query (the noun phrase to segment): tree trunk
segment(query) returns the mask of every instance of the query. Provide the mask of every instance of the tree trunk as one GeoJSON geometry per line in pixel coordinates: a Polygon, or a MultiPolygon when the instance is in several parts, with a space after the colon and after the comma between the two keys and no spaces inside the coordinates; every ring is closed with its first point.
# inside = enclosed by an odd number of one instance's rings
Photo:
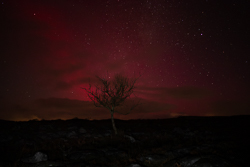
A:
{"type": "Polygon", "coordinates": [[[110,111],[111,113],[111,117],[113,129],[115,133],[116,136],[117,134],[117,130],[115,124],[113,115],[114,113],[114,111],[110,111]]]}

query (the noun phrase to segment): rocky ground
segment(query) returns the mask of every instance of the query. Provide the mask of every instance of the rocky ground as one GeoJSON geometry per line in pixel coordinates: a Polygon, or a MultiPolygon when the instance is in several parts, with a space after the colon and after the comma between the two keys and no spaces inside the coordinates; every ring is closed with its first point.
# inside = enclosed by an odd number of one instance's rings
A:
{"type": "Polygon", "coordinates": [[[35,121],[22,122],[0,121],[0,167],[45,167],[49,166],[64,167],[216,167],[234,167],[249,166],[249,162],[250,120],[250,116],[236,116],[232,117],[182,117],[170,119],[156,120],[128,120],[130,121],[114,120],[120,133],[114,136],[110,120],[91,121],[87,120],[75,119],[64,121],[60,120],[48,121],[35,121]]]}

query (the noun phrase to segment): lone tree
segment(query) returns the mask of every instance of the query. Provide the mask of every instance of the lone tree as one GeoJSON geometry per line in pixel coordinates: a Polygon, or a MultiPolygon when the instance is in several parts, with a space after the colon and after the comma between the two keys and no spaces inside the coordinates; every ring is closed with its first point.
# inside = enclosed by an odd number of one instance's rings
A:
{"type": "Polygon", "coordinates": [[[87,93],[91,101],[93,101],[95,106],[98,107],[103,107],[107,108],[110,112],[113,129],[116,135],[117,135],[117,129],[115,125],[114,118],[114,112],[119,113],[125,115],[129,114],[139,103],[137,103],[133,105],[132,106],[128,112],[124,113],[118,112],[118,111],[114,109],[118,106],[122,106],[124,103],[124,101],[132,95],[135,88],[135,84],[138,78],[129,78],[125,76],[120,74],[116,74],[113,80],[108,80],[108,79],[97,76],[96,77],[100,82],[101,83],[99,86],[97,84],[93,90],[91,84],[89,84],[89,88],[83,88],[87,93]]]}

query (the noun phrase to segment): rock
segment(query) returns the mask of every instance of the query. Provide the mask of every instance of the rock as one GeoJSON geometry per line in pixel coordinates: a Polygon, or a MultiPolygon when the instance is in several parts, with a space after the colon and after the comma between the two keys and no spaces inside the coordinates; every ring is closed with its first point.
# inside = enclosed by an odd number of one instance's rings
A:
{"type": "Polygon", "coordinates": [[[112,133],[108,132],[103,135],[106,137],[111,136],[111,134],[112,133]]]}
{"type": "Polygon", "coordinates": [[[107,148],[101,149],[104,153],[107,158],[111,160],[122,159],[124,159],[128,157],[128,154],[125,152],[116,148],[109,147],[107,148]]]}
{"type": "Polygon", "coordinates": [[[74,152],[68,156],[70,160],[79,161],[83,161],[94,160],[99,159],[100,155],[101,157],[101,152],[97,150],[87,149],[83,150],[74,152]]]}
{"type": "Polygon", "coordinates": [[[93,137],[88,133],[83,135],[85,136],[84,137],[88,138],[93,137]]]}
{"type": "Polygon", "coordinates": [[[58,138],[60,136],[58,134],[54,133],[49,133],[47,134],[50,138],[55,139],[53,138],[58,138]]]}
{"type": "Polygon", "coordinates": [[[241,127],[236,127],[232,122],[233,128],[225,125],[225,128],[219,128],[223,123],[219,122],[218,126],[213,120],[208,128],[206,123],[202,128],[203,123],[184,126],[183,123],[174,122],[170,124],[166,120],[166,126],[159,127],[158,123],[160,120],[154,121],[157,123],[157,127],[150,123],[144,122],[145,126],[137,127],[137,123],[141,120],[135,120],[136,128],[130,128],[135,126],[134,123],[123,130],[126,135],[113,138],[107,136],[113,136],[113,131],[110,126],[104,126],[105,120],[96,125],[96,122],[82,122],[82,124],[73,123],[69,124],[63,121],[58,122],[50,121],[24,122],[19,122],[10,127],[5,123],[1,126],[0,133],[0,166],[20,166],[39,167],[56,166],[60,167],[67,166],[76,166],[93,167],[102,166],[151,167],[155,166],[168,167],[174,166],[191,167],[207,167],[218,166],[222,167],[243,166],[247,166],[248,162],[249,142],[250,138],[246,135],[249,130],[245,127],[250,127],[246,121],[241,127]],[[43,153],[36,151],[42,147],[43,153]],[[25,155],[29,155],[20,159],[25,155]]]}
{"type": "Polygon", "coordinates": [[[201,157],[196,155],[190,155],[192,156],[187,156],[183,158],[179,161],[179,164],[182,166],[188,167],[193,165],[195,163],[200,160],[201,157]]]}
{"type": "MultiPolygon", "coordinates": [[[[83,150],[74,152],[68,156],[69,160],[75,162],[94,162],[96,164],[101,164],[101,166],[106,165],[104,164],[110,163],[110,160],[107,159],[102,151],[91,149],[87,149],[83,150]]],[[[93,165],[89,166],[89,167],[93,167],[91,166],[93,165]]]]}
{"type": "Polygon", "coordinates": [[[212,167],[216,166],[221,167],[230,167],[235,165],[232,164],[228,161],[223,158],[217,156],[211,155],[213,156],[206,156],[205,158],[205,156],[201,158],[192,165],[192,167],[212,167]]]}
{"type": "Polygon", "coordinates": [[[80,128],[79,131],[80,134],[83,134],[87,132],[84,128],[80,128]]]}
{"type": "Polygon", "coordinates": [[[138,164],[132,164],[128,166],[126,167],[142,167],[138,164]]]}
{"type": "Polygon", "coordinates": [[[71,131],[73,132],[68,133],[67,137],[70,138],[77,138],[77,135],[75,131],[71,131]]]}
{"type": "Polygon", "coordinates": [[[168,161],[161,166],[164,167],[175,166],[192,167],[228,167],[234,166],[233,164],[229,163],[230,162],[226,160],[217,156],[213,155],[188,155],[190,156],[181,157],[183,158],[178,158],[178,157],[169,161],[168,161]]]}
{"type": "Polygon", "coordinates": [[[131,143],[137,142],[136,141],[133,137],[126,135],[124,135],[124,137],[129,139],[131,143]]]}
{"type": "Polygon", "coordinates": [[[152,154],[154,155],[149,155],[144,157],[140,157],[139,160],[140,161],[144,164],[142,165],[148,166],[146,167],[150,167],[161,166],[167,159],[167,157],[163,155],[162,155],[152,154]]]}
{"type": "Polygon", "coordinates": [[[98,138],[102,138],[103,136],[100,134],[92,134],[93,138],[98,139],[98,138]]]}
{"type": "Polygon", "coordinates": [[[175,127],[173,130],[173,132],[179,134],[183,134],[183,130],[180,128],[179,127],[175,127]]]}
{"type": "Polygon", "coordinates": [[[41,162],[39,164],[35,164],[35,167],[65,167],[65,162],[61,161],[45,161],[41,162]]]}
{"type": "Polygon", "coordinates": [[[178,127],[177,127],[173,129],[173,132],[178,135],[184,136],[184,138],[189,138],[194,136],[197,132],[190,131],[190,129],[188,129],[184,130],[178,127]]]}
{"type": "Polygon", "coordinates": [[[23,162],[28,163],[36,163],[44,161],[48,161],[46,160],[48,159],[46,154],[40,152],[36,152],[38,153],[35,153],[35,155],[31,157],[22,159],[23,162]]]}
{"type": "Polygon", "coordinates": [[[187,147],[188,148],[182,148],[174,150],[170,150],[164,153],[165,156],[169,159],[173,159],[177,157],[181,157],[185,156],[190,153],[192,149],[191,149],[187,147]]]}
{"type": "Polygon", "coordinates": [[[39,129],[42,130],[49,130],[47,129],[52,130],[55,128],[51,125],[40,125],[39,129]]]}
{"type": "Polygon", "coordinates": [[[133,136],[145,136],[147,134],[143,132],[133,132],[133,134],[132,132],[133,136]]]}
{"type": "Polygon", "coordinates": [[[3,142],[8,142],[12,140],[14,138],[12,136],[8,136],[0,135],[0,143],[3,142]]]}
{"type": "Polygon", "coordinates": [[[57,134],[61,137],[66,137],[67,136],[67,132],[65,131],[58,131],[57,134]]]}
{"type": "Polygon", "coordinates": [[[74,130],[78,129],[77,126],[72,126],[67,128],[69,130],[74,130]]]}
{"type": "Polygon", "coordinates": [[[193,150],[195,149],[195,148],[191,146],[192,147],[186,147],[174,150],[173,153],[175,156],[184,156],[188,154],[193,150]]]}

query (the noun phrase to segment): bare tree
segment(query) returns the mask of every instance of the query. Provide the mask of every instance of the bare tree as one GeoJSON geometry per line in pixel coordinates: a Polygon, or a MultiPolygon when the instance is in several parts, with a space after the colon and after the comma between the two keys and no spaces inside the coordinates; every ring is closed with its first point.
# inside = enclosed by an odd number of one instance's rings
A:
{"type": "Polygon", "coordinates": [[[87,93],[91,101],[93,101],[95,106],[98,107],[102,107],[102,106],[106,108],[110,111],[112,124],[115,134],[117,134],[117,129],[115,125],[114,118],[114,113],[116,112],[125,115],[129,114],[139,103],[133,104],[130,108],[128,112],[124,113],[118,112],[118,111],[114,109],[118,106],[122,106],[124,103],[124,101],[132,95],[135,88],[135,84],[138,78],[129,78],[125,76],[120,74],[116,74],[113,80],[109,80],[106,78],[102,78],[96,75],[97,79],[102,83],[99,85],[95,85],[95,87],[93,90],[91,84],[89,84],[89,88],[83,88],[87,93]]]}

